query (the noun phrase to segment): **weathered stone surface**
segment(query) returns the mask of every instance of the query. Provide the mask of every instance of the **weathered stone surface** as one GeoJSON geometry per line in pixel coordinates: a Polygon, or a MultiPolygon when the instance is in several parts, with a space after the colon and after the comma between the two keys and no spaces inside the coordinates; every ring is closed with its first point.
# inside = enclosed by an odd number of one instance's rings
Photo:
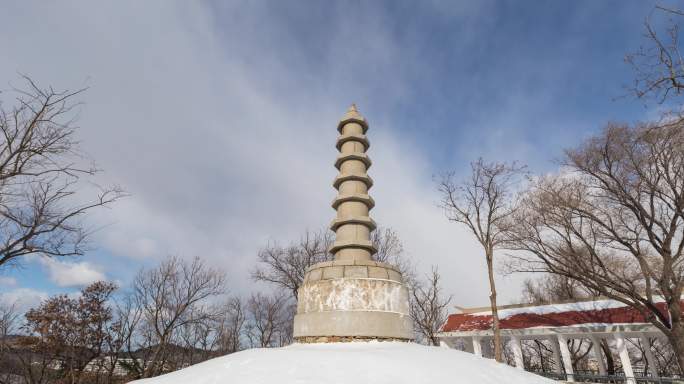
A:
{"type": "Polygon", "coordinates": [[[314,312],[295,315],[294,333],[297,340],[302,339],[312,341],[311,339],[325,337],[328,342],[330,338],[339,337],[364,337],[376,339],[400,339],[409,340],[413,338],[411,316],[390,312],[358,311],[337,311],[335,312],[314,312]]]}
{"type": "Polygon", "coordinates": [[[360,202],[366,205],[369,210],[373,208],[375,204],[373,198],[366,194],[355,193],[357,194],[339,195],[333,200],[332,204],[332,208],[336,209],[343,203],[349,201],[355,201],[360,202]]]}
{"type": "Polygon", "coordinates": [[[303,343],[307,344],[316,343],[334,343],[357,342],[379,341],[388,342],[396,341],[399,342],[406,342],[410,341],[409,339],[386,337],[387,338],[372,336],[322,336],[324,337],[316,336],[311,336],[307,337],[302,337],[298,339],[298,343],[303,343]]]}
{"type": "Polygon", "coordinates": [[[323,270],[323,279],[333,279],[342,278],[344,275],[344,267],[342,266],[332,266],[321,269],[323,270]]]}
{"type": "Polygon", "coordinates": [[[351,266],[355,265],[354,260],[334,260],[332,263],[333,266],[351,266]]]}
{"type": "Polygon", "coordinates": [[[400,339],[409,340],[413,338],[412,325],[410,316],[389,312],[370,312],[359,311],[355,312],[314,312],[295,315],[295,334],[298,340],[302,338],[321,337],[321,335],[329,335],[328,338],[335,337],[365,337],[377,339],[400,339]]]}
{"type": "Polygon", "coordinates": [[[394,281],[382,279],[358,278],[342,278],[338,279],[322,280],[304,284],[300,287],[298,295],[298,313],[333,311],[387,311],[408,314],[408,291],[404,284],[394,281]]]}
{"type": "Polygon", "coordinates": [[[384,279],[389,279],[389,277],[388,272],[386,268],[378,267],[374,267],[370,266],[372,267],[368,267],[368,272],[369,278],[384,279]]]}
{"type": "Polygon", "coordinates": [[[367,278],[368,276],[368,267],[364,266],[346,266],[345,269],[344,273],[344,277],[349,278],[367,278]]]}
{"type": "Polygon", "coordinates": [[[357,134],[352,133],[338,136],[336,144],[337,149],[341,152],[343,144],[351,142],[352,144],[363,145],[362,151],[366,150],[370,147],[370,143],[367,137],[362,134],[357,134]]]}
{"type": "Polygon", "coordinates": [[[389,279],[391,280],[400,282],[403,281],[401,274],[398,271],[394,270],[388,269],[389,279]]]}
{"type": "Polygon", "coordinates": [[[380,339],[395,339],[408,340],[413,338],[408,305],[408,290],[401,280],[401,275],[393,268],[386,264],[366,261],[354,266],[339,266],[335,261],[332,266],[311,269],[309,275],[332,269],[336,272],[322,272],[322,279],[316,280],[307,275],[306,282],[300,287],[294,335],[298,341],[315,342],[331,342],[340,338],[366,337],[380,339]],[[339,274],[338,268],[344,268],[344,277],[330,278],[339,274]],[[349,275],[360,275],[355,278],[349,275]]]}
{"type": "Polygon", "coordinates": [[[323,269],[319,268],[317,269],[312,270],[306,275],[305,282],[319,281],[322,277],[322,273],[323,269]]]}
{"type": "MultiPolygon", "coordinates": [[[[350,240],[346,241],[336,240],[330,249],[330,252],[335,253],[337,261],[345,259],[350,260],[370,260],[371,255],[377,251],[372,243],[368,240],[358,240],[350,240]]],[[[360,226],[365,228],[365,226],[360,225],[360,226]]]]}
{"type": "Polygon", "coordinates": [[[388,279],[399,282],[403,281],[397,268],[389,264],[368,260],[341,259],[328,262],[323,262],[312,265],[305,276],[304,282],[311,282],[323,279],[332,279],[346,277],[363,278],[388,279]],[[340,269],[336,267],[344,267],[340,276],[340,269]],[[335,268],[334,270],[325,272],[330,268],[335,268]]]}

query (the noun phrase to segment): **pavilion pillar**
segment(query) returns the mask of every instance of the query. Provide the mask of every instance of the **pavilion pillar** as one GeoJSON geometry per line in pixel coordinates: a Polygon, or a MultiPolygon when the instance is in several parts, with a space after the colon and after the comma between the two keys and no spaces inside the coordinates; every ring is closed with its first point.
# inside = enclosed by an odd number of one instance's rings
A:
{"type": "Polygon", "coordinates": [[[488,358],[493,358],[495,357],[494,350],[494,343],[493,338],[483,338],[482,349],[482,351],[483,357],[488,358]]]}
{"type": "Polygon", "coordinates": [[[523,354],[521,341],[518,336],[510,336],[511,343],[511,347],[513,352],[515,364],[516,368],[524,370],[525,369],[524,364],[523,354]]]}
{"type": "Polygon", "coordinates": [[[473,343],[471,339],[472,338],[463,338],[462,341],[463,341],[464,349],[465,352],[474,353],[473,343]]]}
{"type": "Polygon", "coordinates": [[[592,347],[595,358],[598,366],[599,374],[603,376],[607,375],[606,364],[602,352],[601,344],[601,340],[599,337],[592,335],[590,338],[592,342],[593,346],[592,347]]]}
{"type": "Polygon", "coordinates": [[[562,366],[563,362],[562,363],[561,356],[559,346],[559,344],[557,338],[553,336],[552,336],[548,338],[550,342],[553,354],[553,357],[555,365],[555,372],[559,374],[563,372],[562,366]]]}
{"type": "Polygon", "coordinates": [[[473,351],[474,354],[480,357],[483,357],[481,339],[481,337],[472,337],[472,341],[473,351]]]}
{"type": "Polygon", "coordinates": [[[621,362],[624,374],[626,378],[625,382],[629,384],[636,384],[636,381],[634,377],[634,373],[624,335],[620,333],[616,333],[614,336],[616,342],[616,346],[621,362]]]}
{"type": "Polygon", "coordinates": [[[649,339],[646,335],[642,334],[639,336],[641,343],[644,350],[644,356],[648,363],[649,371],[653,377],[659,377],[658,370],[657,362],[655,358],[651,349],[651,344],[649,339]]]}
{"type": "Polygon", "coordinates": [[[574,382],[574,371],[572,363],[572,357],[569,349],[567,344],[568,340],[565,335],[558,334],[558,340],[559,346],[561,353],[564,367],[568,382],[574,382]]]}

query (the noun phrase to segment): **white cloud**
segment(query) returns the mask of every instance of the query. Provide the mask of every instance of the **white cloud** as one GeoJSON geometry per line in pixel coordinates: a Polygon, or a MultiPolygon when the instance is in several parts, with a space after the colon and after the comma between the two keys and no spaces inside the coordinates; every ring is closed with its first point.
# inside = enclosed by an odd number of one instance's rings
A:
{"type": "Polygon", "coordinates": [[[9,276],[0,276],[0,286],[9,287],[13,287],[17,285],[17,281],[16,278],[9,276]]]}
{"type": "Polygon", "coordinates": [[[96,281],[106,280],[106,275],[95,266],[88,262],[67,262],[45,257],[42,257],[39,261],[47,271],[51,281],[61,287],[77,287],[87,285],[96,281]]]}
{"type": "MultiPolygon", "coordinates": [[[[462,305],[486,305],[488,292],[482,258],[470,235],[446,221],[435,204],[437,199],[425,153],[391,127],[397,122],[381,112],[407,98],[411,88],[400,75],[421,69],[409,64],[413,51],[398,44],[381,16],[358,11],[352,24],[347,20],[347,9],[338,9],[339,22],[331,22],[331,37],[317,62],[305,53],[297,40],[265,19],[270,12],[246,12],[239,3],[225,3],[229,13],[242,15],[225,24],[212,18],[213,10],[196,3],[142,2],[118,3],[63,2],[33,4],[14,3],[0,15],[0,44],[11,54],[0,63],[0,74],[23,72],[59,88],[90,85],[79,124],[84,147],[106,171],[101,182],[122,184],[133,196],[92,218],[105,226],[95,239],[104,250],[129,260],[119,275],[125,279],[141,260],[155,259],[167,254],[198,255],[229,271],[234,290],[250,290],[249,269],[253,266],[257,249],[273,239],[285,242],[297,238],[303,230],[324,227],[334,215],[332,209],[336,123],[350,102],[356,101],[370,120],[372,174],[377,184],[371,192],[378,203],[372,214],[382,225],[397,228],[409,253],[425,268],[439,264],[448,290],[456,295],[455,303],[462,305]],[[283,52],[293,52],[311,67],[325,66],[324,77],[312,79],[282,59],[283,52]],[[371,82],[377,73],[383,73],[393,81],[381,84],[371,82]]],[[[52,281],[61,286],[78,286],[103,278],[103,272],[87,262],[73,263],[43,260],[52,281]]],[[[512,289],[501,289],[504,300],[516,297],[512,289]]]]}
{"type": "Polygon", "coordinates": [[[46,292],[29,288],[19,288],[0,293],[0,305],[12,306],[13,305],[18,313],[22,313],[31,308],[37,307],[42,301],[48,298],[48,294],[46,292]]]}

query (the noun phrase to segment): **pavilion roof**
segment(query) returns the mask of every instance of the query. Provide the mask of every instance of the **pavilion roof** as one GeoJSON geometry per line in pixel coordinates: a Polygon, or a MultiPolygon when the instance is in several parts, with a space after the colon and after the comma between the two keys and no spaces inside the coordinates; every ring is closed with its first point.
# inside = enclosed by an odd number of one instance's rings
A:
{"type": "MultiPolygon", "coordinates": [[[[615,300],[605,299],[553,304],[505,307],[499,310],[500,329],[518,330],[530,328],[551,327],[562,327],[586,325],[641,324],[648,323],[644,315],[635,309],[615,300]]],[[[476,312],[451,314],[441,329],[441,332],[464,332],[489,330],[492,326],[492,316],[490,310],[476,312]]],[[[665,302],[655,304],[662,312],[666,313],[665,302]]]]}

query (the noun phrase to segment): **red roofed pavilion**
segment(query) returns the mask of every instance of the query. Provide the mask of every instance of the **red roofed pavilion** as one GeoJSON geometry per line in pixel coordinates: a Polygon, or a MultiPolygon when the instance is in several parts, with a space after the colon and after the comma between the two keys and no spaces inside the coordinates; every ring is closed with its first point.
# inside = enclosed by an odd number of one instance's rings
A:
{"type": "MultiPolygon", "coordinates": [[[[606,375],[605,360],[598,342],[602,339],[614,340],[622,364],[626,383],[636,383],[636,381],[625,339],[638,338],[645,347],[644,358],[649,362],[650,377],[658,377],[658,371],[655,359],[650,348],[649,338],[663,337],[661,331],[647,320],[641,312],[618,301],[600,298],[588,300],[540,305],[511,305],[499,307],[500,328],[502,337],[510,340],[516,367],[524,370],[524,363],[521,340],[528,339],[541,339],[550,342],[554,355],[556,374],[570,382],[575,381],[575,375],[572,365],[572,360],[567,343],[569,339],[590,339],[593,343],[593,350],[600,375],[606,375]]],[[[491,309],[487,308],[460,309],[461,312],[450,315],[438,334],[442,346],[454,347],[458,340],[463,340],[467,351],[483,356],[483,341],[489,341],[493,337],[491,309]]],[[[666,303],[658,303],[658,308],[667,316],[666,303]]],[[[684,309],[684,301],[680,304],[684,309]]]]}

